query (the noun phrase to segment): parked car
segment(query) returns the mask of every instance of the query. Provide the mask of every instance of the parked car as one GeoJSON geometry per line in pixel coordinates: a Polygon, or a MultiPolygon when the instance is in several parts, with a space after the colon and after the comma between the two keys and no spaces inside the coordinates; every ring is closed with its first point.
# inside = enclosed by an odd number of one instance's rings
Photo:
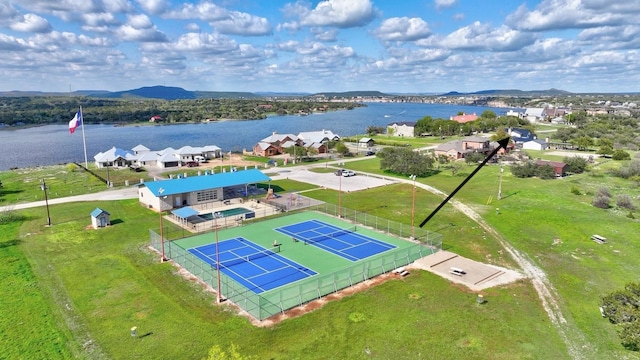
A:
{"type": "Polygon", "coordinates": [[[357,174],[354,171],[350,170],[343,170],[342,172],[342,176],[345,177],[349,177],[354,176],[357,174]]]}
{"type": "Polygon", "coordinates": [[[337,176],[342,176],[343,174],[344,169],[343,171],[343,169],[339,169],[337,170],[333,173],[337,176]]]}
{"type": "Polygon", "coordinates": [[[197,162],[193,162],[193,161],[191,162],[187,162],[185,165],[188,167],[195,167],[199,166],[199,163],[197,162]]]}
{"type": "Polygon", "coordinates": [[[365,154],[365,156],[370,156],[375,155],[375,152],[373,151],[367,151],[365,154]]]}

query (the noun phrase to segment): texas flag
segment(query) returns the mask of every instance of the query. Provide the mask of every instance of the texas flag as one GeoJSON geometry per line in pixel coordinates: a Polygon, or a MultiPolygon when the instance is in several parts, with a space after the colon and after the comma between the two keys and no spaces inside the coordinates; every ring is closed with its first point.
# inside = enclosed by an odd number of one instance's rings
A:
{"type": "Polygon", "coordinates": [[[83,120],[81,107],[69,123],[69,130],[71,134],[73,134],[76,128],[82,125],[83,120]]]}

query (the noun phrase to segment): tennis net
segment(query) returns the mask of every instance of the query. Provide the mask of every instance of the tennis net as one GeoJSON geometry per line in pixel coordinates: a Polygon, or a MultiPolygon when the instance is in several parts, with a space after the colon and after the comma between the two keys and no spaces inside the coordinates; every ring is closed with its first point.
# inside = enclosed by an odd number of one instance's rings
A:
{"type": "Polygon", "coordinates": [[[246,255],[240,256],[224,261],[220,261],[220,268],[228,267],[239,264],[252,261],[253,260],[264,257],[271,256],[280,251],[280,247],[275,247],[271,250],[264,250],[254,253],[246,255]]]}
{"type": "Polygon", "coordinates": [[[325,234],[320,235],[315,237],[305,239],[304,242],[306,244],[311,244],[319,242],[325,240],[339,237],[342,235],[351,233],[356,232],[358,226],[354,226],[346,229],[342,229],[331,233],[325,234]]]}

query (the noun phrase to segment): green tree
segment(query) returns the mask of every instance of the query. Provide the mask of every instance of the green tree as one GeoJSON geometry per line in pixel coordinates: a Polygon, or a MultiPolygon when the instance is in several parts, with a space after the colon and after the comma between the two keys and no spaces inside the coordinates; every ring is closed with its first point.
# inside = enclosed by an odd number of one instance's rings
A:
{"type": "Polygon", "coordinates": [[[484,110],[480,116],[481,118],[492,119],[496,119],[497,117],[496,113],[494,111],[490,110],[484,110]]]}
{"type": "Polygon", "coordinates": [[[381,134],[385,132],[384,127],[374,126],[368,126],[366,129],[366,134],[370,135],[371,136],[381,134]]]}
{"type": "Polygon", "coordinates": [[[536,166],[535,171],[535,176],[541,179],[551,179],[556,177],[554,168],[552,166],[545,164],[546,165],[536,166]]]}
{"type": "Polygon", "coordinates": [[[535,170],[536,165],[531,161],[529,161],[519,165],[514,165],[510,166],[510,170],[512,174],[516,177],[520,178],[524,178],[533,177],[535,174],[535,170]]]}
{"type": "Polygon", "coordinates": [[[504,139],[508,137],[510,137],[504,128],[499,128],[494,135],[493,134],[490,138],[491,141],[496,141],[504,139]]]}
{"type": "Polygon", "coordinates": [[[573,141],[573,144],[578,147],[578,150],[581,150],[588,151],[590,146],[591,146],[595,143],[594,142],[592,138],[588,136],[581,136],[573,141]]]}
{"type": "Polygon", "coordinates": [[[577,156],[572,156],[574,157],[565,157],[563,160],[564,163],[567,164],[567,172],[573,173],[576,174],[583,173],[585,170],[587,166],[587,160],[581,157],[577,156]]]}
{"type": "Polygon", "coordinates": [[[340,142],[338,142],[335,147],[335,150],[340,154],[343,156],[347,155],[349,153],[349,149],[348,148],[344,143],[340,142]]]}
{"type": "Polygon", "coordinates": [[[600,303],[603,314],[609,319],[610,323],[617,325],[618,334],[622,344],[626,348],[633,351],[640,351],[640,283],[630,283],[626,285],[624,290],[619,290],[602,297],[600,303]]]}
{"type": "Polygon", "coordinates": [[[613,152],[613,142],[611,139],[605,138],[599,138],[598,143],[599,148],[597,152],[597,153],[603,155],[611,155],[613,152]]]}
{"type": "Polygon", "coordinates": [[[410,175],[425,176],[432,170],[434,159],[430,156],[418,154],[419,153],[407,148],[388,147],[383,149],[376,154],[381,159],[380,166],[382,170],[387,171],[406,176],[410,175]]]}
{"type": "Polygon", "coordinates": [[[429,133],[432,133],[432,128],[433,120],[430,116],[426,116],[425,118],[419,119],[414,127],[414,133],[418,136],[429,133]]]}
{"type": "Polygon", "coordinates": [[[465,162],[468,164],[476,164],[484,160],[486,156],[484,154],[476,152],[474,152],[465,155],[465,162]]]}

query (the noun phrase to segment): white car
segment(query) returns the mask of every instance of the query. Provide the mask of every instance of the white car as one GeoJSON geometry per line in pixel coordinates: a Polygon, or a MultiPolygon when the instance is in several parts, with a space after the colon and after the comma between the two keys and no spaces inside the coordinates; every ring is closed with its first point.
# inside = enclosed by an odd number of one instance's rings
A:
{"type": "Polygon", "coordinates": [[[345,177],[349,177],[354,176],[357,174],[354,171],[350,170],[343,170],[342,172],[342,176],[345,177]]]}

